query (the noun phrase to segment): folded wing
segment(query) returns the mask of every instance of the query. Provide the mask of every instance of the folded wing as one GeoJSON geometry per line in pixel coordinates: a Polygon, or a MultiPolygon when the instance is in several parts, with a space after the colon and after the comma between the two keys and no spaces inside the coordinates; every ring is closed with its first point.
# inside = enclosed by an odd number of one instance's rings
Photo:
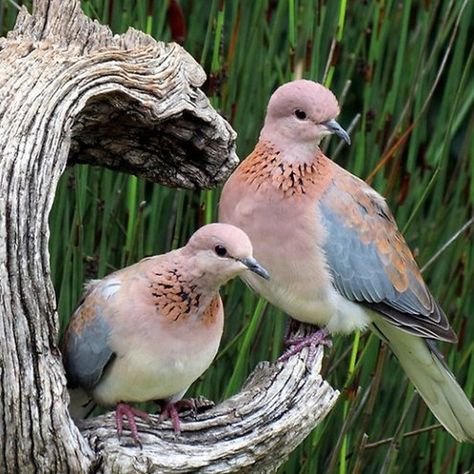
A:
{"type": "Polygon", "coordinates": [[[389,322],[403,330],[421,337],[455,342],[456,337],[444,313],[427,289],[417,265],[383,198],[361,180],[347,173],[337,177],[328,188],[319,204],[321,215],[327,234],[324,249],[334,284],[337,290],[349,300],[358,302],[384,316],[389,322]]]}

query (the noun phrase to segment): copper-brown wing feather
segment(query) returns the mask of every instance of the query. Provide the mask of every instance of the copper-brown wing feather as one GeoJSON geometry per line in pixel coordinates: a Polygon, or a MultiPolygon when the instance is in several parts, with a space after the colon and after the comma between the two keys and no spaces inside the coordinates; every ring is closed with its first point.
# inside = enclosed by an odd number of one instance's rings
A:
{"type": "Polygon", "coordinates": [[[413,334],[428,338],[450,341],[455,341],[456,337],[444,313],[430,293],[424,282],[419,269],[383,198],[364,182],[344,170],[340,169],[336,179],[331,183],[320,201],[320,211],[327,234],[324,249],[336,289],[349,300],[356,301],[386,317],[393,324],[413,334]]]}

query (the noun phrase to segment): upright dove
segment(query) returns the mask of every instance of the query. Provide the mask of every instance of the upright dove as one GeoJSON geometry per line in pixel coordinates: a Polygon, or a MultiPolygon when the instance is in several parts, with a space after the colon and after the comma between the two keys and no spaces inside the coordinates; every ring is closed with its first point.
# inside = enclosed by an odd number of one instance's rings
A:
{"type": "MultiPolygon", "coordinates": [[[[135,416],[148,419],[147,414],[130,406],[128,402],[164,401],[163,414],[171,417],[175,431],[180,432],[180,423],[176,405],[193,382],[209,367],[217,352],[223,330],[224,313],[219,291],[220,286],[236,276],[249,271],[266,280],[269,276],[265,269],[253,258],[251,242],[245,233],[232,225],[220,224],[209,224],[196,231],[185,246],[163,255],[146,258],[136,264],[115,272],[100,280],[93,281],[87,286],[85,295],[72,317],[63,342],[63,355],[68,385],[78,401],[81,392],[85,392],[99,405],[116,407],[116,424],[118,435],[122,432],[123,417],[127,417],[132,437],[138,442],[138,435],[135,416]]],[[[72,415],[79,414],[81,406],[71,406],[72,415]]]]}
{"type": "Polygon", "coordinates": [[[322,138],[333,133],[350,143],[349,135],[335,120],[339,113],[338,103],[333,93],[320,84],[303,79],[285,84],[277,89],[269,101],[265,122],[255,149],[237,168],[224,186],[220,202],[219,221],[238,226],[246,232],[252,241],[255,256],[273,277],[268,282],[248,275],[241,276],[252,288],[296,320],[316,325],[322,329],[298,344],[298,348],[319,340],[328,333],[347,333],[357,329],[369,328],[389,344],[407,374],[435,416],[458,441],[474,441],[474,409],[436,348],[435,340],[455,342],[456,337],[444,313],[427,288],[416,263],[385,201],[373,188],[326,157],[319,147],[322,138]]]}

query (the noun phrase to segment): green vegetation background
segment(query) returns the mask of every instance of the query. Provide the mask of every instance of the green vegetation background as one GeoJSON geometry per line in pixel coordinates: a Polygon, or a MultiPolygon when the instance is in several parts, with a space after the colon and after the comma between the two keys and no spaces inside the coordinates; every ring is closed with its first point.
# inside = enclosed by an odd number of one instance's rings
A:
{"type": "MultiPolygon", "coordinates": [[[[442,346],[448,363],[472,401],[474,393],[474,263],[473,226],[468,227],[439,255],[438,251],[472,218],[474,199],[474,1],[407,0],[345,1],[268,0],[264,1],[180,1],[187,30],[183,46],[202,64],[210,79],[203,87],[214,105],[238,131],[238,155],[244,159],[256,142],[269,96],[278,85],[301,75],[325,83],[341,98],[342,112],[339,121],[345,128],[352,124],[353,146],[341,148],[334,138],[327,151],[337,162],[369,182],[386,197],[423,271],[431,290],[443,306],[460,338],[458,344],[442,346]]],[[[453,473],[467,472],[474,467],[474,448],[456,443],[444,430],[434,427],[436,421],[413,390],[393,356],[371,335],[335,337],[333,347],[327,354],[323,376],[343,393],[333,411],[292,455],[280,473],[352,472],[453,473]]],[[[195,191],[168,189],[107,170],[78,166],[68,170],[62,178],[51,215],[51,262],[62,326],[66,324],[86,279],[101,276],[146,256],[181,246],[196,227],[215,219],[219,190],[195,191]]],[[[286,319],[279,311],[259,301],[239,280],[223,289],[227,315],[224,341],[214,366],[192,387],[191,394],[201,394],[218,401],[236,392],[258,360],[274,360],[280,352],[286,319]]],[[[178,37],[182,19],[177,15],[167,16],[168,1],[90,0],[81,2],[86,13],[121,34],[131,25],[165,42],[178,37]]],[[[13,26],[17,10],[12,0],[4,0],[0,7],[2,35],[13,26]]]]}

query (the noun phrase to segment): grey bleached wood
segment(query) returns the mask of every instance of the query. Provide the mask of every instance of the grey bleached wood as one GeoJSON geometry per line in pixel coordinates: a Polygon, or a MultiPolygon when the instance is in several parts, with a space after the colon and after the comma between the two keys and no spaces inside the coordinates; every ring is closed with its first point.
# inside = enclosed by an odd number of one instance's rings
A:
{"type": "Polygon", "coordinates": [[[30,15],[23,9],[19,16],[14,30],[0,44],[3,71],[0,78],[1,94],[13,114],[11,96],[17,97],[24,110],[30,106],[43,108],[42,114],[62,132],[63,156],[57,158],[63,167],[66,156],[70,163],[91,163],[130,173],[165,185],[192,188],[214,187],[225,179],[239,161],[235,153],[235,133],[227,122],[211,107],[205,94],[199,89],[206,77],[200,65],[178,44],[157,42],[147,35],[133,29],[122,35],[112,35],[109,28],[85,17],[77,1],[39,0],[34,3],[35,15],[30,15]]]}
{"type": "Polygon", "coordinates": [[[0,42],[0,471],[5,472],[153,472],[180,462],[182,472],[193,470],[196,462],[208,472],[239,471],[255,462],[259,472],[271,472],[309,432],[319,418],[328,411],[337,395],[312,370],[306,374],[297,358],[292,358],[288,364],[266,367],[243,393],[184,425],[185,433],[177,440],[166,431],[145,428],[144,450],[118,445],[110,417],[102,417],[85,424],[83,436],[69,417],[63,367],[57,346],[58,326],[55,296],[50,277],[48,242],[48,218],[58,181],[67,164],[84,162],[129,172],[166,185],[186,187],[209,187],[221,182],[237,163],[234,148],[235,133],[211,106],[199,87],[206,78],[200,66],[178,45],[161,43],[133,29],[117,37],[106,27],[84,17],[77,0],[35,0],[32,15],[23,9],[12,32],[0,42]],[[165,452],[152,448],[158,439],[168,445],[165,452]],[[184,448],[181,457],[170,456],[177,451],[177,443],[184,448]],[[318,402],[322,410],[314,409],[318,402]]]}

